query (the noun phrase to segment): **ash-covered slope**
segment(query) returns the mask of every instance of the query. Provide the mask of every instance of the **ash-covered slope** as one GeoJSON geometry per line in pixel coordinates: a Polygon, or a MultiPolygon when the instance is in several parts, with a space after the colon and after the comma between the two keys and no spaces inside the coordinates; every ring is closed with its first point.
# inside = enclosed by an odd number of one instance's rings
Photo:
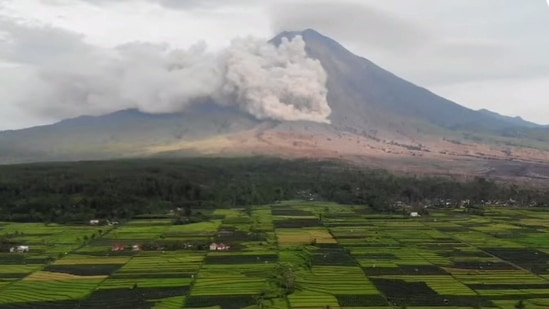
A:
{"type": "MultiPolygon", "coordinates": [[[[320,62],[327,74],[327,101],[331,109],[330,124],[302,121],[259,120],[235,105],[215,104],[212,100],[192,105],[181,113],[151,115],[131,109],[96,117],[84,116],[50,125],[22,130],[0,132],[0,163],[11,163],[35,161],[99,159],[142,156],[160,153],[200,155],[206,147],[211,155],[222,148],[230,153],[253,153],[257,148],[261,154],[277,155],[342,157],[350,154],[360,156],[397,154],[416,156],[415,149],[432,153],[486,157],[489,151],[500,154],[502,149],[477,149],[470,145],[490,143],[492,138],[505,145],[532,140],[533,144],[546,142],[548,135],[544,128],[527,122],[485,111],[475,111],[443,98],[396,76],[364,58],[354,55],[335,41],[311,29],[300,32],[284,32],[270,41],[278,46],[283,38],[303,37],[307,54],[320,62]],[[471,141],[460,142],[458,138],[468,136],[468,131],[475,134],[471,141]],[[429,141],[442,144],[429,147],[429,141]]],[[[504,148],[505,159],[514,159],[512,150],[504,148]]],[[[527,152],[533,158],[544,158],[547,154],[527,152]]]]}

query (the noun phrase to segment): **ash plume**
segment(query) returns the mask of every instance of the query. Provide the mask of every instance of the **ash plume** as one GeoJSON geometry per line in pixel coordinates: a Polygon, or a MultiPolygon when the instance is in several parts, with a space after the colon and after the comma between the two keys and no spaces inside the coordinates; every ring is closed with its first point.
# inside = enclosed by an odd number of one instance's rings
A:
{"type": "Polygon", "coordinates": [[[84,115],[99,115],[124,109],[135,108],[148,113],[163,113],[184,112],[185,108],[209,98],[218,104],[235,107],[260,119],[269,119],[283,121],[295,121],[302,120],[327,123],[331,111],[327,101],[326,74],[319,61],[309,58],[306,53],[304,40],[300,37],[283,41],[278,47],[259,39],[249,37],[234,39],[228,47],[218,52],[209,52],[205,43],[199,43],[187,49],[173,49],[165,45],[142,43],[130,43],[111,49],[92,47],[83,43],[71,53],[64,50],[29,61],[20,61],[19,85],[4,85],[10,94],[7,99],[18,104],[22,108],[37,114],[63,118],[84,115]]]}

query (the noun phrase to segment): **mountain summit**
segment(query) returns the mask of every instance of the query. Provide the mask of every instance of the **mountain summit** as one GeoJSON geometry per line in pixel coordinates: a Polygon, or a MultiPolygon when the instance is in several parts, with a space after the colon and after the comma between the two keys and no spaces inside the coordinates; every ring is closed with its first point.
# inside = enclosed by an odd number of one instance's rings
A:
{"type": "Polygon", "coordinates": [[[275,44],[279,44],[282,38],[292,38],[299,35],[303,37],[307,45],[306,49],[310,57],[320,60],[328,75],[329,102],[333,112],[331,119],[334,124],[345,125],[351,125],[361,129],[380,127],[396,128],[403,123],[418,122],[423,122],[449,129],[502,129],[518,124],[511,119],[505,119],[495,114],[474,111],[436,95],[426,89],[417,86],[383,69],[367,59],[356,56],[335,41],[311,29],[299,32],[282,32],[271,41],[275,44]]]}
{"type": "MultiPolygon", "coordinates": [[[[283,32],[269,42],[278,47],[286,37],[289,41],[301,35],[308,56],[319,61],[326,74],[327,100],[330,108],[329,123],[301,121],[261,120],[228,105],[208,103],[192,106],[180,113],[153,115],[131,110],[95,117],[85,116],[60,122],[53,125],[14,131],[0,132],[0,163],[60,160],[104,159],[125,157],[203,155],[225,156],[259,154],[299,157],[344,158],[371,165],[415,172],[452,174],[461,173],[497,174],[505,166],[515,166],[518,161],[536,164],[549,161],[547,129],[521,119],[503,116],[486,110],[475,111],[443,98],[425,89],[396,76],[364,58],[353,54],[336,41],[308,28],[299,32],[283,32]]],[[[522,174],[510,176],[533,177],[528,169],[522,169],[522,174]]]]}

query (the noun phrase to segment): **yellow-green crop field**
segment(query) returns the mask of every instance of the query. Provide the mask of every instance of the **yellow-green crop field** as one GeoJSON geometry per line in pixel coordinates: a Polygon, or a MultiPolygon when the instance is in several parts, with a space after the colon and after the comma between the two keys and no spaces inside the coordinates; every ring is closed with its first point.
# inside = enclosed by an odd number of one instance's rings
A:
{"type": "Polygon", "coordinates": [[[466,214],[458,210],[430,210],[430,215],[414,218],[398,215],[369,214],[361,205],[346,206],[329,203],[290,201],[268,206],[258,206],[251,209],[218,209],[210,213],[212,220],[175,226],[170,218],[144,217],[112,226],[69,226],[32,223],[0,223],[0,235],[4,241],[0,248],[0,309],[15,308],[132,308],[217,308],[221,309],[254,308],[347,308],[351,309],[398,308],[434,309],[439,308],[514,308],[521,300],[525,308],[549,308],[549,212],[542,209],[488,208],[482,217],[466,214]],[[230,245],[228,250],[210,251],[210,243],[230,245]],[[19,245],[29,246],[29,252],[10,252],[10,247],[19,245]]]}

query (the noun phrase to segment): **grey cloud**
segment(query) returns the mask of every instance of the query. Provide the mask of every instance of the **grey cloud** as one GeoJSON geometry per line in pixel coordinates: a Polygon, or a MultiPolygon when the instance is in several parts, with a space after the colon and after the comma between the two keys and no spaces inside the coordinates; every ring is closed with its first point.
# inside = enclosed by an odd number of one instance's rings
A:
{"type": "Polygon", "coordinates": [[[491,42],[474,41],[468,42],[442,43],[433,51],[431,67],[433,69],[432,76],[438,76],[438,83],[451,83],[484,80],[503,79],[510,79],[531,78],[541,76],[549,76],[549,63],[539,55],[524,50],[514,44],[510,44],[504,41],[491,42]],[[440,72],[440,68],[446,65],[448,68],[447,72],[440,72]]]}
{"type": "Polygon", "coordinates": [[[22,25],[9,19],[0,17],[0,28],[6,35],[7,39],[0,41],[0,56],[5,60],[29,64],[39,64],[48,61],[56,61],[71,56],[86,54],[90,51],[91,47],[83,43],[81,35],[63,30],[47,26],[37,27],[30,27],[22,25]]]}
{"type": "MultiPolygon", "coordinates": [[[[57,29],[29,27],[4,21],[8,33],[17,39],[4,45],[9,51],[5,57],[21,66],[16,71],[20,77],[0,85],[0,101],[11,102],[33,113],[43,116],[63,118],[89,114],[101,114],[135,107],[148,113],[167,113],[183,111],[188,105],[202,98],[214,98],[218,104],[231,105],[260,119],[299,120],[326,122],[331,112],[327,100],[326,75],[319,61],[308,58],[305,51],[305,42],[299,37],[291,41],[285,41],[278,48],[268,43],[263,39],[245,38],[235,39],[224,51],[209,53],[204,43],[200,43],[187,49],[170,49],[167,45],[142,43],[125,44],[113,49],[103,49],[86,45],[77,36],[57,29]],[[40,51],[40,55],[24,53],[33,49],[40,51]]],[[[8,74],[8,69],[3,69],[0,74],[8,74]]]]}
{"type": "Polygon", "coordinates": [[[286,30],[300,30],[312,28],[340,40],[351,42],[357,42],[365,46],[374,46],[382,49],[386,52],[396,52],[401,53],[416,48],[420,48],[433,38],[429,31],[396,16],[373,7],[357,3],[325,1],[312,3],[303,1],[297,2],[275,4],[272,8],[272,28],[277,33],[286,30]]]}
{"type": "Polygon", "coordinates": [[[446,40],[441,39],[434,42],[431,47],[420,53],[403,57],[390,58],[386,55],[376,54],[379,58],[387,62],[381,62],[381,64],[421,84],[428,86],[438,86],[442,85],[489,80],[531,78],[549,76],[549,63],[542,53],[526,50],[518,44],[502,40],[476,39],[468,39],[446,40]]]}
{"type": "Polygon", "coordinates": [[[240,5],[253,2],[249,0],[235,0],[231,1],[221,0],[187,0],[183,1],[179,0],[149,0],[149,1],[158,3],[163,6],[170,8],[177,9],[185,9],[208,8],[212,8],[222,6],[231,6],[240,5]]]}
{"type": "Polygon", "coordinates": [[[539,94],[549,87],[549,76],[532,78],[499,79],[452,84],[439,87],[435,87],[432,89],[447,97],[470,107],[478,109],[480,105],[485,108],[509,115],[519,115],[531,121],[548,125],[546,97],[539,94]]]}
{"type": "MultiPolygon", "coordinates": [[[[230,1],[222,0],[144,0],[151,3],[155,3],[167,8],[172,9],[183,10],[206,9],[211,9],[213,8],[230,6],[232,7],[240,5],[251,4],[255,2],[251,0],[234,0],[230,1]]],[[[136,0],[80,0],[91,4],[98,5],[106,5],[116,3],[130,3],[136,0]]],[[[44,1],[56,1],[54,0],[41,0],[44,1]]]]}

